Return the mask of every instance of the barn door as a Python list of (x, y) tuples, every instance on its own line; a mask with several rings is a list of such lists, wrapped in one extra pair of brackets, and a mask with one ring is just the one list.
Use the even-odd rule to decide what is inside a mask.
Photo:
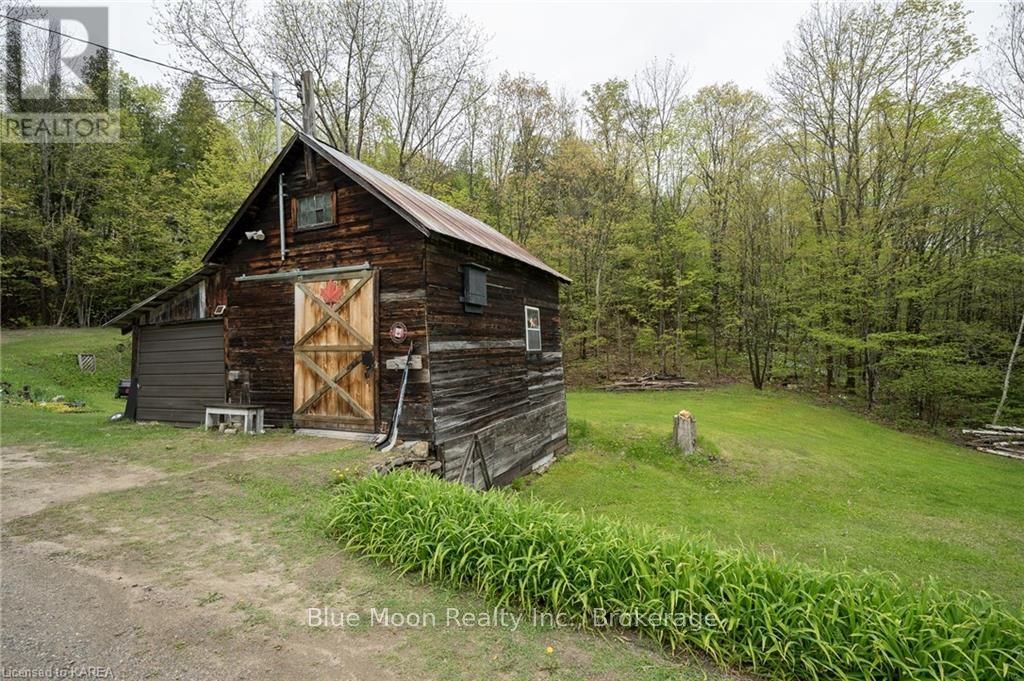
[(376, 308), (374, 271), (366, 270), (361, 272), (343, 273), (313, 281), (301, 279), (295, 285), (294, 402), (293, 421), (297, 427), (324, 428), (373, 432), (376, 428), (377, 371), (376, 366)]

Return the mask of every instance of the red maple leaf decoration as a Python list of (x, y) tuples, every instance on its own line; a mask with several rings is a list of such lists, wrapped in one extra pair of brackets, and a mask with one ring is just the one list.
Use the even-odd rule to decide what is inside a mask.
[(320, 297), (323, 302), (329, 305), (334, 305), (340, 300), (343, 294), (342, 286), (336, 281), (333, 280), (326, 283), (320, 291)]

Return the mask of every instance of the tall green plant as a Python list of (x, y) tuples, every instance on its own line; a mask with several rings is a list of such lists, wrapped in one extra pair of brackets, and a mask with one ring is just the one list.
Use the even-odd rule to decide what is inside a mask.
[[(546, 505), (501, 492), (482, 494), (426, 476), (403, 473), (359, 480), (333, 501), (327, 532), (374, 559), (433, 582), (478, 590), (500, 607), (518, 607), (549, 612), (584, 628), (612, 621), (627, 624), (672, 650), (687, 648), (701, 650), (717, 662), (780, 678), (841, 679), (1024, 679), (1024, 623), (1021, 612), (1012, 612), (987, 598), (927, 589), (913, 593), (884, 577), (820, 571), (743, 552), (721, 550), (702, 540), (666, 537), (647, 530), (606, 520), (562, 513)], [(608, 613), (633, 616), (629, 623)]]

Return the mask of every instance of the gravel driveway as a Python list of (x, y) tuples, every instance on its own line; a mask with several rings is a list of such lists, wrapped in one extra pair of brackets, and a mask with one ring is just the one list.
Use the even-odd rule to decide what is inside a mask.
[[(268, 678), (336, 679), (393, 678), (393, 674), (370, 659), (370, 651), (341, 636), (316, 636), (300, 630), (282, 632), (239, 625), (239, 614), (231, 609), (200, 607), (203, 590), (154, 584), (152, 572), (113, 560), (83, 560), (76, 546), (33, 537), (32, 532), (10, 535), (10, 522), (27, 520), (37, 513), (104, 493), (136, 489), (144, 493), (146, 486), (158, 485), (178, 475), (142, 466), (76, 460), (69, 475), (69, 466), (48, 461), (39, 450), (9, 447), (0, 452), (0, 520), (4, 525), (0, 547), (0, 662), (5, 677), (155, 679), (237, 679)], [(298, 441), (294, 451), (323, 449), (323, 443)]]

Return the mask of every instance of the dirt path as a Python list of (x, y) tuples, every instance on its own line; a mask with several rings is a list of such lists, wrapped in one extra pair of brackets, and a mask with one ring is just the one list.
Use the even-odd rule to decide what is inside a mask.
[(122, 490), (147, 485), (167, 475), (152, 468), (123, 463), (97, 462), (87, 467), (80, 467), (72, 473), (70, 466), (49, 462), (37, 456), (38, 450), (20, 447), (4, 447), (0, 460), (0, 521), (5, 522), (36, 513), (54, 505), (63, 504), (98, 493)]
[[(88, 453), (26, 448), (3, 448), (0, 452), (0, 608), (2, 612), (0, 665), (7, 676), (52, 668), (123, 679), (278, 679), (565, 678), (588, 679), (642, 678), (731, 679), (692, 661), (679, 663), (641, 646), (566, 630), (366, 626), (369, 611), (382, 607), (402, 612), (486, 611), (489, 607), (476, 597), (428, 587), (391, 574), (341, 550), (316, 530), (303, 534), (300, 489), (323, 490), (333, 464), (358, 460), (362, 454), (314, 439), (286, 438), (250, 443), (178, 471), (174, 459), (149, 465)], [(311, 606), (362, 615), (360, 627), (309, 627), (306, 619)]]
[(214, 456), (206, 463), (175, 472), (134, 464), (113, 458), (93, 457), (76, 457), (72, 462), (52, 461), (47, 458), (48, 449), (42, 447), (1, 447), (0, 453), (0, 522), (6, 522), (24, 516), (31, 515), (52, 506), (63, 504), (92, 495), (140, 487), (177, 476), (186, 476), (226, 464), (284, 457), (321, 451), (327, 447), (321, 439), (295, 437), (284, 441), (276, 440), (270, 445), (257, 441), (231, 454)]
[(88, 573), (66, 557), (48, 557), (36, 547), (28, 547), (16, 542), (3, 542), (2, 606), (4, 621), (2, 641), (3, 669), (8, 670), (55, 669), (96, 669), (117, 679), (147, 678), (212, 680), (266, 678), (301, 679), (336, 679), (393, 678), (388, 671), (346, 648), (332, 649), (298, 640), (279, 641), (257, 631), (240, 630), (219, 611), (200, 608), (180, 591), (138, 584), (122, 576), (111, 578)]
[[(83, 544), (69, 545), (29, 536), (9, 537), (6, 529), (10, 522), (99, 494), (142, 488), (224, 465), (267, 456), (287, 456), (323, 448), (323, 443), (299, 440), (272, 453), (259, 447), (216, 459), (193, 470), (169, 473), (155, 468), (100, 460), (79, 460), (72, 464), (47, 461), (44, 450), (8, 447), (0, 455), (0, 515), (4, 528), (0, 556), (0, 610), (3, 616), (0, 656), (5, 674), (15, 670), (64, 670), (115, 678), (206, 679), (279, 678), (332, 679), (395, 678), (350, 641), (325, 641), (300, 630), (281, 637), (248, 625), (229, 609), (198, 606), (204, 595), (193, 588), (170, 588), (152, 584), (159, 575), (149, 568), (113, 557), (98, 564), (77, 559)], [(244, 594), (258, 579), (242, 574), (231, 589), (231, 581), (209, 576), (202, 584)], [(100, 542), (92, 548), (115, 549), (116, 541)], [(270, 580), (275, 588), (283, 587), (279, 580)], [(115, 525), (102, 528), (119, 533)]]

